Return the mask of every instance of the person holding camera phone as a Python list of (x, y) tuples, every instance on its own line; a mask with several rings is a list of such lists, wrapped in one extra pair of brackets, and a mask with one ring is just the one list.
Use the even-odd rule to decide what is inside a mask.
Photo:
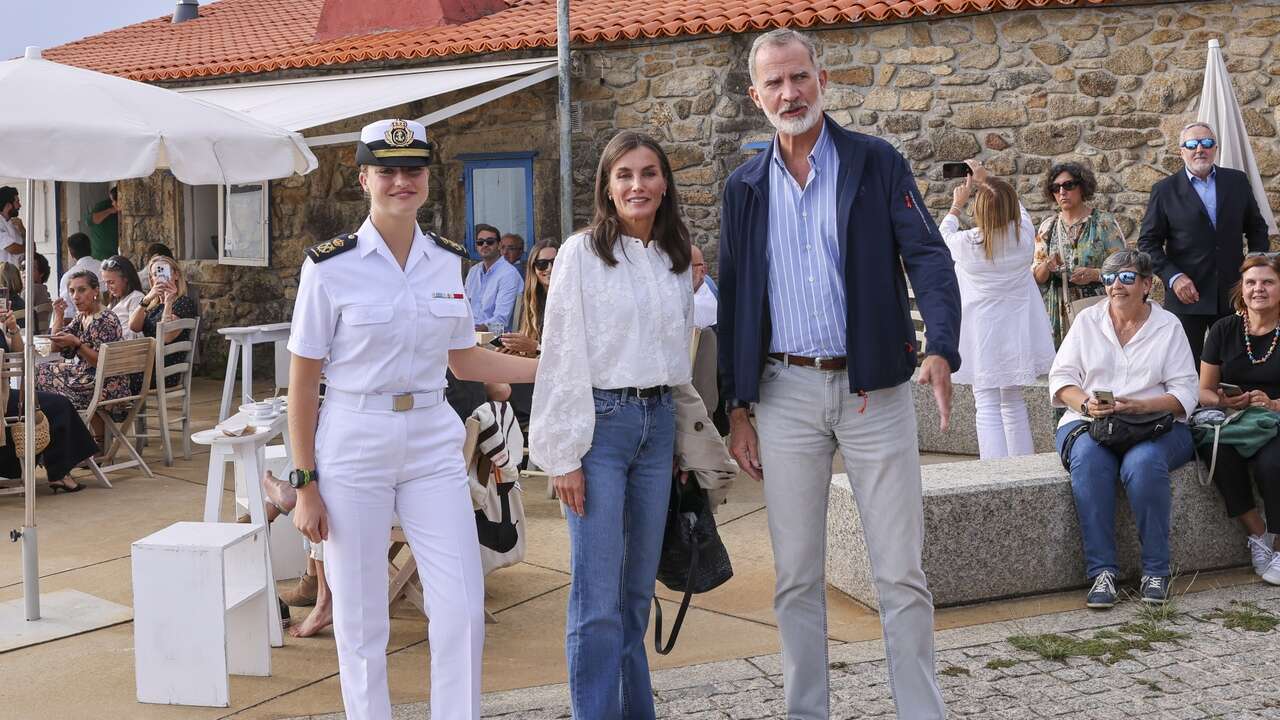
[(1100, 267), (1107, 256), (1125, 247), (1124, 233), (1114, 215), (1090, 205), (1097, 190), (1097, 180), (1090, 169), (1077, 162), (1054, 163), (1042, 180), (1042, 192), (1045, 199), (1058, 208), (1058, 212), (1043, 221), (1038, 229), (1032, 271), (1041, 293), (1053, 332), (1054, 347), (1060, 346), (1080, 301), (1106, 295), (1100, 278)]
[[(1234, 313), (1219, 320), (1207, 332), (1200, 367), (1200, 405), (1238, 411), (1251, 406), (1280, 412), (1280, 353), (1275, 352), (1280, 341), (1280, 257), (1256, 252), (1246, 257), (1240, 268), (1241, 280), (1230, 290)], [(1231, 444), (1219, 443), (1212, 479), (1222, 497), (1229, 517), (1238, 518), (1248, 534), (1247, 543), (1255, 572), (1270, 584), (1280, 585), (1280, 435), (1270, 440), (1246, 460)], [(1253, 490), (1255, 483), (1264, 503), (1265, 520), (1256, 507)]]
[[(359, 181), (369, 200), (369, 216), (357, 231), (311, 245), (302, 266), (288, 347), (292, 354), (288, 398), (289, 429), (294, 464), (289, 483), (298, 490), (292, 521), (311, 543), (324, 542), (324, 570), (330, 589), (342, 695), (347, 717), (356, 720), (390, 720), (386, 649), (389, 635), (387, 553), (393, 514), (397, 516), (418, 564), (430, 614), (431, 716), (453, 720), (479, 719), (484, 630), (484, 586), (477, 530), (462, 452), (465, 433), (460, 417), (445, 402), (446, 366), (461, 380), (531, 383), (538, 361), (496, 353), (477, 346), (470, 303), (463, 291), (461, 259), (467, 253), (461, 245), (420, 228), (416, 217), (428, 198), (430, 150), (425, 129), (418, 122), (390, 118), (364, 126), (355, 149)], [(327, 383), (323, 408), (318, 404), (322, 369)]]
[[(977, 160), (969, 160), (966, 165), (973, 172), (954, 188), (952, 207), (938, 227), (954, 259), (961, 297), (963, 321), (961, 325), (959, 348), (964, 365), (951, 375), (953, 382), (972, 385), (976, 412), (976, 430), (981, 459), (1032, 454), (1035, 448), (1022, 389), (1050, 369), (1055, 354), (1049, 322), (1033, 278), (1026, 272), (1034, 248), (1034, 230), (1030, 216), (1022, 206), (1012, 185), (990, 175)], [(976, 228), (961, 231), (959, 217), (972, 196)]]
[[(181, 266), (173, 258), (162, 255), (154, 255), (148, 263), (147, 272), (151, 280), (150, 288), (143, 297), (140, 305), (133, 310), (129, 318), (129, 330), (147, 337), (157, 337), (158, 324), (197, 317), (198, 310), (188, 293), (188, 289)], [(189, 339), (190, 330), (166, 332), (163, 343), (184, 342)], [(170, 365), (185, 362), (187, 352), (169, 353), (165, 358), (165, 364)], [(181, 374), (175, 374), (166, 379), (167, 388), (181, 383)]]
[[(1170, 567), (1169, 533), (1173, 515), (1169, 473), (1194, 458), (1192, 440), (1186, 420), (1198, 402), (1197, 378), (1189, 344), (1177, 317), (1148, 300), (1154, 273), (1150, 257), (1140, 251), (1122, 250), (1106, 258), (1100, 271), (1108, 299), (1082, 310), (1066, 335), (1049, 374), (1049, 390), (1054, 406), (1068, 409), (1059, 423), (1056, 438), (1057, 450), (1070, 471), (1072, 490), (1082, 535), (1087, 575), (1092, 584), (1085, 602), (1089, 608), (1106, 609), (1116, 604), (1118, 567), (1114, 529), (1117, 480), (1123, 488), (1136, 522), (1141, 548), (1140, 599), (1147, 604), (1162, 604), (1168, 600)], [(1089, 421), (1114, 414), (1133, 415), (1170, 412), (1176, 420), (1168, 431), (1141, 441), (1119, 454), (1095, 441), (1083, 428)]]

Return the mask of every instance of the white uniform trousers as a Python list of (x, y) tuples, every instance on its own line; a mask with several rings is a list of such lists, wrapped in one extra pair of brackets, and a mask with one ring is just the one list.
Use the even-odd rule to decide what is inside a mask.
[(429, 619), (432, 717), (450, 720), (479, 719), (483, 638), (483, 578), (475, 522), (461, 452), (465, 429), (447, 403), (403, 412), (356, 410), (330, 404), (323, 407), (316, 439), (319, 488), (328, 514), (329, 532), (324, 550), (326, 575), (333, 597), (334, 625), (344, 706), (348, 720), (390, 720), (386, 651), (389, 634), (387, 557), (393, 513), (397, 514), (419, 568)]

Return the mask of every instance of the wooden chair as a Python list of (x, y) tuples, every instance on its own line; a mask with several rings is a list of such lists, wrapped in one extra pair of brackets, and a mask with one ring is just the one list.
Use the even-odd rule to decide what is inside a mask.
[[(155, 387), (147, 389), (147, 395), (155, 397), (155, 410), (140, 412), (134, 425), (138, 449), (145, 446), (145, 439), (157, 434), (161, 438), (164, 454), (164, 464), (170, 467), (173, 463), (171, 432), (175, 423), (179, 423), (183, 442), (183, 458), (189, 460), (191, 456), (190, 403), (194, 360), (198, 343), (200, 318), (178, 320), (157, 324), (154, 368)], [(165, 343), (164, 338), (173, 331), (189, 331), (188, 339)], [(186, 361), (166, 365), (166, 358), (173, 354), (186, 352)], [(147, 430), (147, 420), (152, 417), (158, 417), (158, 425), (154, 433)], [(180, 376), (180, 381), (175, 387), (167, 387), (168, 377)], [(174, 400), (178, 402), (177, 415), (170, 405)]]
[[(8, 442), (4, 429), (23, 422), (25, 417), (21, 414), (10, 416), (4, 413), (8, 406), (8, 400), (10, 392), (20, 392), (17, 388), (11, 387), (11, 379), (16, 378), (20, 379), (23, 374), (23, 353), (4, 353), (0, 358), (0, 447)], [(11, 495), (22, 495), (25, 491), (24, 484), (20, 484), (14, 487), (0, 487), (0, 496)], [(13, 480), (22, 480), (20, 478), (7, 478)], [(23, 458), (18, 458), (20, 463)]]
[[(50, 323), (50, 317), (52, 309), (51, 303), (43, 303), (35, 306), (36, 325), (33, 330), (38, 334), (49, 331)], [(16, 321), (18, 322), (20, 326), (25, 326), (26, 309), (12, 310)]]
[[(155, 477), (122, 429), (132, 427), (146, 400), (154, 368), (156, 344), (154, 338), (139, 338), (104, 344), (99, 347), (93, 395), (89, 406), (80, 413), (86, 425), (90, 425), (95, 416), (101, 419), (104, 429), (104, 441), (108, 435), (111, 439), (104, 458), (108, 465), (103, 468), (93, 456), (87, 462), (88, 467), (99, 480), (108, 487), (112, 487), (105, 473), (132, 467), (141, 467), (147, 477)], [(135, 394), (113, 399), (103, 399), (102, 394), (108, 377), (141, 375), (141, 389)], [(111, 418), (110, 411), (119, 407), (129, 407), (125, 418), (119, 425)], [(118, 463), (113, 460), (122, 447), (133, 459)]]

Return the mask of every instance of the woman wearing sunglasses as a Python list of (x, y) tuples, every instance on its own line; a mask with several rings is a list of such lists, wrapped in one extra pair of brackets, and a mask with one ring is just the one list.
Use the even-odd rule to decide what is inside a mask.
[(1104, 295), (1099, 270), (1108, 255), (1125, 247), (1124, 235), (1114, 215), (1090, 206), (1097, 188), (1096, 179), (1090, 170), (1077, 162), (1054, 163), (1044, 178), (1042, 187), (1045, 199), (1058, 207), (1058, 212), (1042, 222), (1036, 237), (1036, 246), (1032, 268), (1050, 318), (1055, 347), (1059, 346), (1070, 324), (1073, 302)]
[[(939, 228), (955, 262), (964, 321), (961, 325), (959, 347), (963, 363), (952, 376), (953, 382), (972, 385), (976, 411), (977, 438), (981, 459), (1032, 454), (1035, 450), (1022, 388), (1050, 369), (1055, 354), (1049, 324), (1034, 282), (1025, 271), (1033, 253), (1034, 232), (1031, 220), (1009, 182), (990, 176), (980, 163), (970, 159), (972, 174), (953, 190), (953, 204)], [(961, 231), (959, 216), (972, 194), (974, 199), (972, 213), (977, 227)]]
[[(1185, 420), (1197, 405), (1199, 390), (1191, 349), (1178, 318), (1148, 300), (1154, 279), (1151, 257), (1139, 251), (1121, 250), (1108, 257), (1100, 270), (1107, 300), (1082, 310), (1067, 333), (1049, 375), (1049, 387), (1054, 406), (1067, 408), (1055, 434), (1058, 451), (1070, 470), (1072, 489), (1082, 535), (1087, 575), (1092, 584), (1086, 600), (1088, 608), (1112, 608), (1117, 598), (1116, 580), (1119, 574), (1114, 529), (1117, 481), (1122, 486), (1136, 522), (1141, 549), (1139, 595), (1144, 603), (1161, 604), (1167, 601), (1170, 564), (1171, 487), (1169, 473), (1192, 459), (1194, 446)], [(1167, 433), (1137, 443), (1122, 454), (1096, 443), (1088, 432), (1075, 432), (1087, 422), (1104, 416), (1171, 412), (1177, 421)]]
[(544, 313), (551, 274), (558, 250), (552, 241), (542, 240), (531, 249), (521, 306), (517, 313), (518, 331), (503, 334), (500, 339), (503, 346), (502, 352), (536, 358), (540, 351)]
[[(1235, 313), (1219, 320), (1207, 331), (1200, 368), (1200, 405), (1236, 411), (1252, 406), (1280, 412), (1280, 317), (1280, 258), (1273, 254), (1253, 253), (1241, 265), (1241, 279), (1231, 291)], [(1223, 499), (1228, 516), (1239, 519), (1248, 534), (1247, 543), (1255, 572), (1272, 585), (1280, 584), (1280, 436), (1267, 442), (1246, 460), (1232, 444), (1219, 443), (1212, 479)], [(1266, 510), (1265, 518), (1259, 513), (1254, 496), (1255, 483)], [(1207, 464), (1212, 460), (1208, 453), (1201, 451)]]

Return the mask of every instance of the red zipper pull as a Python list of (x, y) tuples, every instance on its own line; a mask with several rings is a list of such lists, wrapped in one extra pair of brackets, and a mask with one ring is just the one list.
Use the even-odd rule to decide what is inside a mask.
[(910, 192), (904, 193), (905, 204), (908, 209), (910, 209), (914, 207), (913, 201)]

